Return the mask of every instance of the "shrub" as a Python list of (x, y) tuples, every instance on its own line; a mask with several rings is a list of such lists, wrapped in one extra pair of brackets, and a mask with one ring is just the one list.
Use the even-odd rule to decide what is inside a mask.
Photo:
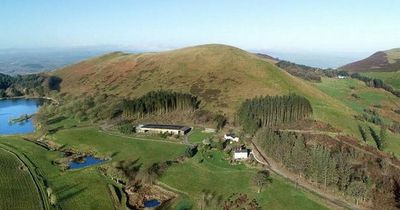
[(393, 122), (389, 129), (393, 132), (396, 133), (400, 133), (400, 123), (398, 122)]
[(131, 134), (135, 132), (135, 128), (132, 124), (128, 123), (120, 125), (119, 124), (118, 129), (119, 131), (124, 134)]
[(227, 122), (227, 120), (225, 116), (220, 114), (216, 115), (214, 118), (214, 122), (216, 123), (216, 127), (218, 131), (219, 130), (223, 129)]
[(367, 142), (367, 134), (364, 128), (360, 125), (358, 125), (358, 128), (362, 138), (364, 142)]
[(372, 127), (369, 127), (369, 128), (371, 135), (375, 142), (378, 149), (381, 150), (383, 149), (382, 141), (380, 137)]
[(197, 146), (190, 146), (186, 148), (185, 152), (185, 156), (189, 158), (193, 157), (194, 156), (195, 156), (198, 151), (198, 150)]
[(361, 98), (356, 94), (355, 93), (351, 94), (352, 97), (357, 99)]

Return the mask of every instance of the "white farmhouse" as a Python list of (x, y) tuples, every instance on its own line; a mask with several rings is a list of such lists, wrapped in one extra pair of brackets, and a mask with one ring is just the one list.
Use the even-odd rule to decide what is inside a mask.
[(237, 137), (233, 134), (225, 134), (224, 136), (224, 140), (229, 140), (233, 142), (239, 142), (239, 137)]
[(338, 78), (341, 79), (346, 79), (347, 77), (343, 75), (338, 75)]
[(237, 160), (247, 159), (249, 155), (249, 150), (247, 149), (241, 149), (239, 150), (235, 150), (234, 153), (234, 159)]

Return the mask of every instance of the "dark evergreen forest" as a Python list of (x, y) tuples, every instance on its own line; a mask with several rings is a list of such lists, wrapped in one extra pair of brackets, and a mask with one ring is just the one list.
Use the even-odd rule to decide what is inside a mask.
[(295, 133), (275, 131), (268, 129), (261, 129), (257, 132), (255, 140), (262, 150), (270, 157), (283, 165), (288, 169), (322, 188), (326, 189), (333, 192), (338, 192), (346, 197), (354, 199), (356, 203), (369, 201), (373, 204), (374, 208), (391, 209), (395, 206), (399, 206), (398, 196), (400, 192), (398, 170), (392, 167), (388, 162), (383, 159), (374, 157), (341, 144), (328, 146), (311, 143), (309, 138), (301, 134)]
[(304, 97), (292, 94), (294, 95), (278, 96), (272, 96), (258, 97), (253, 99), (249, 99), (243, 102), (238, 112), (238, 118), (241, 125), (242, 125), (246, 132), (253, 133), (258, 129), (264, 127), (268, 127), (280, 124), (288, 123), (310, 117), (313, 111), (310, 102)]
[(132, 118), (142, 118), (148, 114), (164, 114), (176, 110), (194, 110), (198, 108), (200, 102), (197, 97), (190, 94), (184, 93), (180, 93), (169, 91), (153, 91), (146, 94), (141, 97), (130, 100), (123, 100), (123, 113), (125, 117)]

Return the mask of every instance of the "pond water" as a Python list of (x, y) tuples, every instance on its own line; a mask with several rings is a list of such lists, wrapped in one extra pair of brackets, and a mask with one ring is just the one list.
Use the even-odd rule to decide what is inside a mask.
[(103, 162), (104, 162), (104, 160), (97, 158), (96, 158), (92, 156), (88, 156), (83, 158), (83, 161), (71, 161), (69, 164), (69, 169), (77, 169), (82, 168), (93, 165)]
[(36, 113), (42, 103), (42, 100), (36, 99), (6, 99), (4, 100), (0, 100), (0, 135), (20, 134), (31, 133), (35, 131), (34, 125), (31, 119), (21, 122), (14, 123), (10, 123), (10, 120), (14, 119), (26, 114), (29, 115)]
[(144, 207), (149, 208), (151, 208), (159, 206), (161, 203), (159, 200), (153, 199), (151, 200), (145, 201), (144, 203)]

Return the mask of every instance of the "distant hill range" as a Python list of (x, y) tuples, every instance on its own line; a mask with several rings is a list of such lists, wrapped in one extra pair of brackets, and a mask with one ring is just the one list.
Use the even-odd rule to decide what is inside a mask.
[(278, 63), (280, 60), (279, 59), (263, 53), (256, 53), (254, 54), (261, 58), (265, 59), (265, 60), (270, 62), (273, 63)]
[(341, 69), (350, 72), (384, 72), (399, 71), (400, 69), (400, 48), (396, 48), (390, 50), (377, 52), (365, 59), (348, 64), (341, 67), (339, 68)]
[(97, 56), (113, 50), (106, 48), (95, 48), (88, 47), (86, 48), (59, 48), (39, 49), (0, 49), (0, 73), (12, 75), (23, 74), (29, 74), (36, 73), (53, 70), (59, 68), (87, 59), (91, 57)]

